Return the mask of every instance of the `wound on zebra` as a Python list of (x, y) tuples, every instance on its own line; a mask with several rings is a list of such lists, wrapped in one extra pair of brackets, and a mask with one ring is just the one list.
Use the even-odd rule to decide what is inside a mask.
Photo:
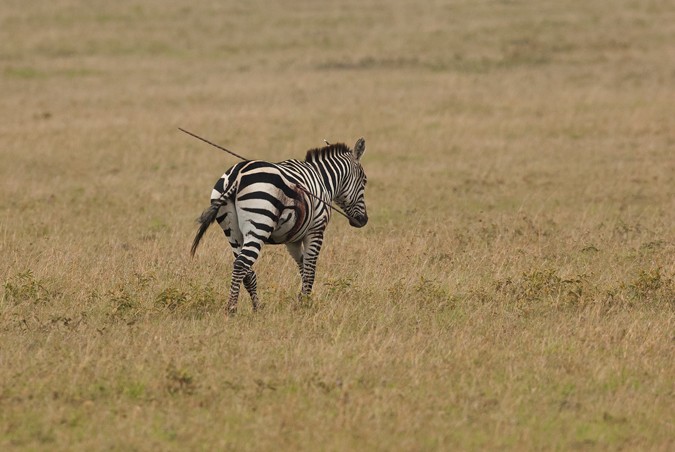
[(298, 266), (302, 284), (300, 297), (310, 294), (314, 283), (317, 260), (323, 243), (324, 233), (331, 216), (331, 203), (335, 202), (346, 214), (352, 227), (362, 228), (368, 221), (364, 195), (367, 179), (360, 160), (365, 151), (365, 140), (361, 137), (352, 149), (340, 142), (307, 151), (304, 161), (291, 159), (276, 163), (256, 160), (240, 162), (229, 168), (216, 183), (211, 194), (211, 204), (198, 218), (199, 228), (190, 250), (193, 257), (204, 234), (212, 223), (217, 222), (222, 229), (233, 251), (234, 261), (227, 311), (229, 315), (236, 313), (241, 282), (250, 295), (254, 311), (258, 309), (257, 278), (253, 267), (264, 244), (284, 244)]

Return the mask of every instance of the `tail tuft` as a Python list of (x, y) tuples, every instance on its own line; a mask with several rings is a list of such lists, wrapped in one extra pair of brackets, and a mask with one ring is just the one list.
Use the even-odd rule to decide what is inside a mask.
[(197, 248), (204, 234), (209, 227), (216, 219), (218, 211), (222, 204), (217, 202), (215, 202), (204, 211), (196, 221), (200, 224), (199, 229), (193, 241), (191, 249), (191, 257), (194, 257)]
[[(219, 198), (211, 200), (211, 204), (200, 216), (196, 222), (200, 224), (199, 229), (193, 241), (191, 249), (191, 257), (193, 257), (200, 242), (204, 234), (211, 224), (216, 220), (219, 209), (231, 198), (237, 189), (239, 183), (235, 183), (229, 184), (229, 187), (223, 192), (221, 194)], [(224, 182), (222, 178), (219, 182), (220, 183)], [(236, 165), (232, 169), (237, 169)], [(223, 186), (218, 191), (225, 188)]]

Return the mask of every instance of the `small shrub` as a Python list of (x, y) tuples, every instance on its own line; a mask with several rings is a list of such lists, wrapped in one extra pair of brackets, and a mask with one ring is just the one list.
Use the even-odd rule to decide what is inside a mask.
[(648, 300), (653, 302), (657, 302), (661, 300), (671, 303), (675, 303), (675, 289), (672, 278), (665, 276), (662, 272), (661, 268), (646, 270), (641, 270), (636, 278), (628, 284), (623, 286), (627, 291), (630, 298), (640, 301), (644, 301)]
[(664, 281), (662, 280), (661, 269), (657, 268), (648, 271), (644, 270), (640, 270), (638, 277), (631, 283), (630, 287), (639, 295), (647, 295), (655, 291), (656, 291), (664, 285)]
[(433, 303), (438, 304), (447, 302), (451, 298), (448, 292), (438, 281), (421, 277), (417, 284), (413, 287), (414, 291), (424, 304), (428, 304)]
[(217, 310), (222, 307), (222, 303), (218, 303), (219, 298), (214, 288), (210, 286), (201, 287), (191, 283), (189, 290), (185, 291), (172, 287), (164, 289), (155, 297), (154, 305), (158, 310), (184, 314), (191, 316), (201, 317), (211, 311)]
[(122, 288), (123, 289), (112, 290), (106, 293), (106, 297), (111, 305), (112, 309), (109, 315), (113, 320), (132, 321), (140, 314), (140, 304), (137, 299), (132, 296), (126, 289)]
[(166, 372), (166, 389), (169, 394), (174, 395), (190, 395), (194, 394), (197, 388), (194, 378), (187, 370), (177, 368), (174, 363), (170, 363)]
[(219, 295), (217, 291), (213, 287), (209, 285), (202, 287), (197, 287), (193, 284), (191, 287), (189, 302), (186, 306), (186, 312), (197, 317), (201, 317), (209, 313), (218, 311), (224, 304), (224, 296)]
[(564, 279), (560, 277), (555, 269), (545, 268), (523, 273), (521, 277), (516, 279), (508, 278), (495, 282), (495, 291), (503, 293), (521, 302), (549, 301), (562, 302), (566, 304), (578, 304), (593, 296), (594, 290), (588, 279), (587, 275), (577, 275), (573, 277)]
[(323, 285), (328, 288), (329, 294), (333, 295), (333, 294), (342, 292), (352, 286), (353, 282), (351, 278), (346, 277), (344, 278), (338, 278), (330, 279), (324, 282)]
[(4, 295), (3, 300), (16, 305), (25, 302), (40, 304), (48, 302), (54, 294), (47, 288), (43, 282), (36, 278), (30, 269), (16, 275), (4, 283)]
[(406, 304), (414, 303), (417, 308), (423, 308), (427, 309), (438, 310), (454, 306), (456, 299), (452, 297), (448, 290), (439, 282), (435, 280), (426, 278), (422, 276), (415, 285), (409, 285), (401, 281), (397, 281), (388, 287), (387, 291), (393, 304)]
[(159, 293), (155, 299), (155, 306), (162, 310), (167, 310), (171, 312), (175, 311), (178, 308), (185, 305), (188, 299), (188, 295), (185, 293), (175, 288), (167, 288)]

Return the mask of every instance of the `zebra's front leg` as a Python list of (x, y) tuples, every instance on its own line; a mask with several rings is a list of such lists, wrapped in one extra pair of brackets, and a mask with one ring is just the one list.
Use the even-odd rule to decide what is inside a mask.
[(301, 278), (301, 281), (304, 281), (303, 273), (303, 259), (302, 242), (295, 242), (291, 243), (286, 243), (287, 250), (297, 264)]
[(314, 282), (315, 276), (316, 265), (323, 241), (323, 232), (307, 235), (303, 241), (304, 248), (302, 258), (302, 276), (303, 282), (302, 287), (301, 296), (310, 296)]

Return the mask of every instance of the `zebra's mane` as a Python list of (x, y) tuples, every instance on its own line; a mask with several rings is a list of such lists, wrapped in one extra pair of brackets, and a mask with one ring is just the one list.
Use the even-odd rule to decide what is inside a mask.
[(309, 150), (307, 152), (305, 159), (306, 162), (318, 161), (323, 159), (345, 154), (352, 152), (350, 148), (345, 144), (341, 143), (336, 143), (321, 148), (317, 148)]

